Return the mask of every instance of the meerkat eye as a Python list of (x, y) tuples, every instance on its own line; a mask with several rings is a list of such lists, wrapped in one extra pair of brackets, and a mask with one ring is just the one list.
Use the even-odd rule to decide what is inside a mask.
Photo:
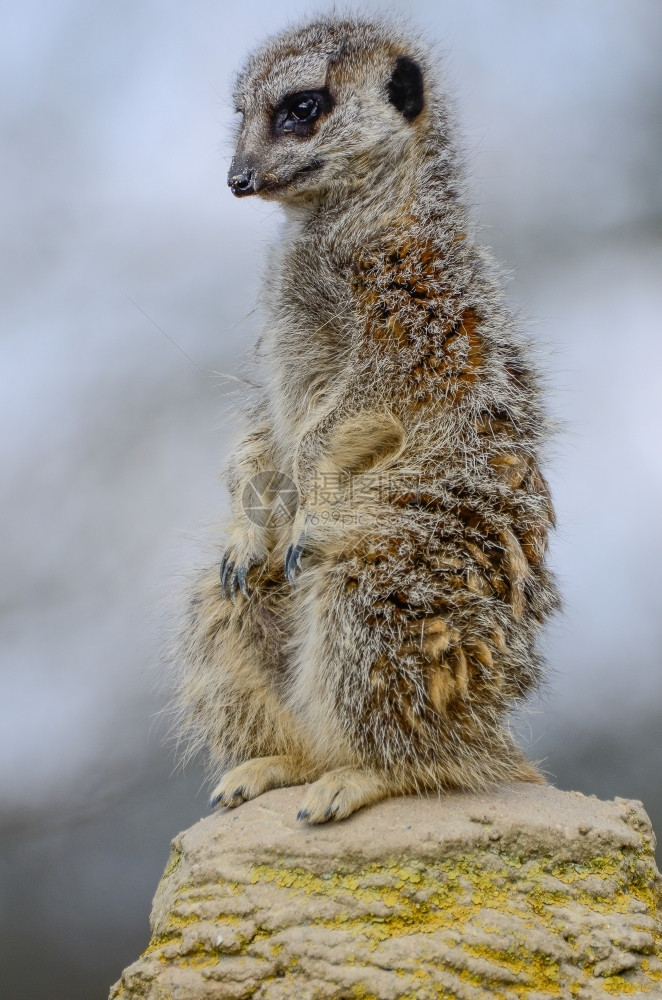
[(323, 115), (328, 113), (332, 108), (334, 103), (327, 88), (314, 91), (303, 91), (287, 95), (281, 100), (274, 110), (272, 120), (273, 129), (276, 134), (291, 133), (301, 136), (306, 136), (312, 134), (315, 122)]
[(319, 113), (319, 107), (316, 101), (312, 97), (308, 97), (298, 102), (291, 110), (290, 113), (292, 117), (299, 121), (306, 121), (313, 117), (317, 117)]

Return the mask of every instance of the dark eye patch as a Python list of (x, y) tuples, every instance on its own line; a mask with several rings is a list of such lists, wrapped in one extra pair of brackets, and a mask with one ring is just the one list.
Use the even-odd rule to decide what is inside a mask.
[(285, 96), (274, 109), (272, 117), (272, 129), (275, 134), (292, 134), (305, 137), (311, 135), (318, 119), (332, 110), (334, 102), (327, 88), (316, 90), (307, 90), (293, 93)]

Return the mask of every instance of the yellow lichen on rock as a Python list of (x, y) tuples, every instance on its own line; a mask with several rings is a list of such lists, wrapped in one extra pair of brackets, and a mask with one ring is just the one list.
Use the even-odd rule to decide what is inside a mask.
[(641, 806), (620, 800), (610, 803), (536, 786), (512, 786), (492, 795), (392, 799), (337, 825), (313, 829), (295, 823), (293, 790), (274, 791), (235, 812), (209, 817), (178, 838), (156, 895), (152, 915), (153, 938), (142, 957), (124, 973), (111, 998), (163, 1000), (167, 997), (326, 1000), (541, 1000), (556, 997), (582, 1000), (623, 995), (662, 996), (662, 941), (659, 909), (661, 881), (652, 856), (654, 839)]

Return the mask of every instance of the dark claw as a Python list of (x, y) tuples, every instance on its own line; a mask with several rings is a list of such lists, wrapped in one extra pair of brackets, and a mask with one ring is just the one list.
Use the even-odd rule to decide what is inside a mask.
[(230, 579), (230, 596), (234, 602), (236, 594), (238, 588), (247, 600), (250, 595), (247, 580), (247, 575), (255, 566), (259, 564), (259, 560), (252, 559), (246, 564), (242, 564), (234, 570)]
[(299, 821), (308, 819), (309, 815), (309, 814), (308, 810), (304, 809), (300, 809), (297, 814), (297, 820), (300, 820)]
[(248, 588), (246, 578), (249, 567), (242, 565), (237, 572), (237, 581), (240, 589), (245, 598), (249, 597)]
[(297, 572), (302, 569), (301, 558), (304, 547), (304, 536), (302, 535), (296, 545), (290, 545), (287, 551), (285, 561), (285, 576), (292, 587), (295, 584)]
[(235, 789), (232, 795), (233, 800), (234, 799), (238, 796), (240, 796), (245, 800), (244, 794), (244, 790), (243, 786), (239, 786), (239, 787)]
[(228, 559), (227, 559), (222, 569), (221, 580), (221, 588), (223, 596), (227, 596), (226, 588), (228, 577), (232, 572), (234, 568), (234, 563)]
[(223, 797), (223, 793), (220, 793), (209, 800), (209, 807), (212, 811), (219, 803)]
[(340, 791), (337, 791), (334, 795), (329, 806), (324, 814), (324, 819), (328, 819), (336, 814), (335, 804), (336, 800), (340, 794)]
[(260, 564), (260, 559), (251, 559), (245, 564), (241, 564), (236, 567), (234, 562), (230, 558), (230, 550), (223, 555), (220, 566), (220, 570), (221, 590), (224, 597), (229, 597), (234, 602), (237, 590), (240, 589), (245, 598), (249, 598), (249, 589), (247, 581), (247, 576), (251, 569)]

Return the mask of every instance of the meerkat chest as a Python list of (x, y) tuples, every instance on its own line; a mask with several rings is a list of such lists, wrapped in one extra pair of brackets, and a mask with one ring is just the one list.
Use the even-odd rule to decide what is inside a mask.
[(352, 346), (352, 332), (356, 328), (350, 286), (326, 255), (312, 244), (298, 247), (283, 255), (279, 268), (268, 284), (266, 302), (268, 315), (264, 359), (276, 432), (283, 442), (295, 442), (332, 408), (343, 387), (346, 378)]

